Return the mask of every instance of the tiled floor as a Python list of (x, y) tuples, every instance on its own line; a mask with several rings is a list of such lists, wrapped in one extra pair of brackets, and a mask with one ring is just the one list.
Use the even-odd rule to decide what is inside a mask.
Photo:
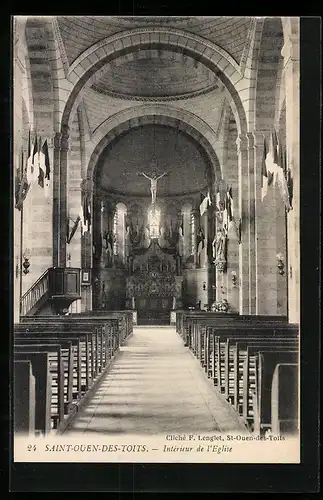
[(150, 435), (169, 432), (176, 433), (245, 431), (245, 428), (229, 404), (217, 393), (210, 380), (207, 380), (198, 362), (185, 346), (173, 327), (155, 327), (134, 327), (134, 333), (122, 348), (110, 371), (105, 376), (90, 402), (84, 406), (64, 434), (71, 435), (85, 434), (95, 436), (101, 433), (105, 435), (131, 434)]

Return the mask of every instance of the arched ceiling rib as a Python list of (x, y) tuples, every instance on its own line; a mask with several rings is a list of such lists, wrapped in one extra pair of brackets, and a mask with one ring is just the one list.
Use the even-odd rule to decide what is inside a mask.
[(239, 63), (248, 37), (248, 32), (252, 18), (250, 17), (175, 17), (137, 17), (135, 18), (123, 17), (75, 16), (58, 16), (57, 20), (69, 63), (70, 64), (86, 49), (97, 42), (105, 38), (125, 30), (136, 28), (152, 26), (161, 26), (181, 29), (200, 36), (215, 43), (221, 47), (226, 51)]
[[(122, 99), (107, 99), (105, 95), (94, 91), (91, 87), (83, 90), (83, 104), (86, 110), (89, 125), (92, 132), (94, 132), (107, 117), (129, 107), (129, 101)], [(213, 129), (217, 130), (220, 120), (224, 99), (225, 101), (225, 93), (218, 91), (213, 91), (204, 96), (203, 101), (201, 97), (192, 98), (187, 100), (181, 101), (181, 109), (196, 113), (197, 106), (203, 106), (204, 112), (204, 117)], [(138, 104), (133, 102), (132, 104)]]

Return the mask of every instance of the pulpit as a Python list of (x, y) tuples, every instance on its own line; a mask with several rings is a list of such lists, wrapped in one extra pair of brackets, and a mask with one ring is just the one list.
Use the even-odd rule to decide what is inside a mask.
[(81, 298), (80, 287), (80, 269), (76, 268), (49, 268), (49, 294), (51, 298), (52, 306), (54, 312), (61, 315), (65, 314), (72, 302)]

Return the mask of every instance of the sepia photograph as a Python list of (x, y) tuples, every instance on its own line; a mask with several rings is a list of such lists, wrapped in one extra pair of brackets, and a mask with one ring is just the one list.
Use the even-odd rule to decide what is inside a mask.
[(301, 451), (300, 372), (301, 317), (300, 224), (300, 17), (118, 16), (17, 16), (12, 16), (13, 130), (13, 302), (14, 306), (13, 349), (13, 462), (299, 464)]

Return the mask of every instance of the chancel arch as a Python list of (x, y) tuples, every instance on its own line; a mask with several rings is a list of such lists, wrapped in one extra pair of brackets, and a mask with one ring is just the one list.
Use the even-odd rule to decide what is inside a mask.
[[(93, 241), (101, 241), (102, 248), (107, 248), (111, 259), (103, 258), (98, 253), (93, 261), (93, 271), (97, 285), (94, 291), (93, 303), (98, 307), (111, 307), (113, 299), (108, 290), (108, 283), (116, 282), (117, 276), (123, 288), (118, 285), (120, 294), (124, 294), (122, 302), (129, 306), (138, 300), (138, 315), (145, 317), (153, 303), (154, 313), (158, 315), (157, 309), (162, 305), (163, 313), (169, 313), (175, 302), (182, 303), (182, 287), (192, 288), (191, 274), (196, 275), (198, 280), (207, 275), (209, 264), (207, 254), (208, 220), (202, 219), (199, 210), (201, 199), (214, 189), (216, 178), (213, 165), (217, 158), (213, 151), (213, 163), (200, 144), (186, 129), (178, 126), (178, 121), (167, 120), (162, 116), (159, 124), (157, 117), (132, 124), (118, 136), (114, 130), (105, 139), (90, 181), (93, 187)], [(131, 296), (132, 279), (138, 280), (138, 291)], [(154, 260), (160, 260), (159, 271), (151, 271)], [(151, 187), (154, 176), (157, 180), (154, 200)], [(149, 293), (142, 283), (152, 281)], [(183, 294), (193, 298), (192, 291)], [(154, 299), (147, 299), (151, 292)], [(154, 292), (154, 280), (158, 283)], [(108, 237), (105, 229), (112, 234)], [(113, 293), (114, 299), (116, 292), (114, 288)], [(120, 246), (120, 237), (123, 242)]]
[(233, 104), (239, 117), (239, 132), (245, 133), (247, 129), (245, 113), (239, 94), (239, 88), (244, 89), (243, 79), (236, 62), (225, 50), (213, 43), (207, 42), (201, 37), (171, 28), (166, 29), (158, 27), (151, 30), (147, 28), (128, 31), (103, 40), (94, 45), (80, 55), (70, 68), (68, 79), (74, 86), (72, 91), (68, 97), (62, 117), (62, 127), (68, 126), (70, 117), (75, 112), (81, 90), (87, 85), (91, 84), (106, 72), (104, 66), (112, 60), (135, 51), (154, 48), (155, 50), (166, 48), (190, 57), (211, 69), (223, 83), (232, 99)]

